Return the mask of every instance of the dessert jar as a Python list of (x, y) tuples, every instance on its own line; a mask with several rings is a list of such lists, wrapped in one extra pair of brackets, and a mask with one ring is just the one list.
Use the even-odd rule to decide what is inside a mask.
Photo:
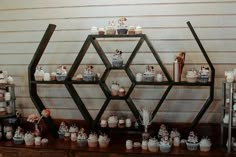
[(130, 35), (134, 35), (135, 33), (135, 31), (136, 27), (134, 26), (129, 26), (128, 29), (128, 34)]
[(129, 150), (133, 149), (133, 144), (132, 140), (126, 140), (126, 149)]
[(125, 121), (125, 126), (126, 128), (130, 128), (132, 124), (132, 122), (130, 118), (127, 118)]
[(35, 145), (37, 146), (41, 145), (41, 138), (42, 137), (38, 136), (36, 137), (35, 138)]

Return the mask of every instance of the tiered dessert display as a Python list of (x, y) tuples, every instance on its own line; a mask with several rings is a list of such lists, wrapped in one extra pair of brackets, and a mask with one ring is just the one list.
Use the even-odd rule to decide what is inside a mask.
[[(8, 140), (12, 140), (14, 135), (14, 130), (13, 125), (15, 121), (16, 117), (16, 112), (15, 99), (15, 90), (14, 79), (10, 76), (9, 76), (7, 71), (0, 70), (0, 121), (1, 119), (0, 128), (0, 140), (4, 139)], [(19, 137), (16, 134), (15, 139)]]
[[(236, 150), (236, 142), (232, 132), (233, 129), (236, 129), (236, 106), (235, 102), (236, 102), (235, 83), (236, 73), (233, 72), (235, 71), (226, 71), (225, 74), (225, 79), (222, 83), (222, 113), (221, 132), (221, 146), (226, 146), (229, 153), (233, 150)], [(225, 137), (225, 128), (227, 128), (227, 139), (223, 138)]]
[[(42, 56), (48, 42), (55, 28), (55, 25), (49, 25), (44, 37), (37, 50), (29, 66), (29, 87), (32, 100), (40, 113), (45, 107), (37, 92), (37, 84), (64, 84), (81, 113), (87, 124), (92, 129), (97, 129), (99, 122), (101, 127), (111, 127), (111, 128), (124, 125), (124, 119), (119, 119), (115, 116), (112, 116), (107, 119), (101, 119), (106, 108), (111, 100), (122, 100), (126, 102), (139, 126), (141, 126), (144, 119), (146, 126), (145, 113), (142, 117), (139, 111), (136, 107), (130, 95), (137, 85), (169, 86), (166, 90), (157, 105), (156, 105), (149, 118), (149, 122), (153, 119), (167, 96), (173, 86), (203, 86), (210, 87), (209, 96), (202, 108), (187, 130), (188, 131), (195, 127), (213, 100), (214, 88), (214, 81), (215, 73), (214, 68), (209, 59), (201, 43), (189, 22), (187, 23), (197, 42), (210, 68), (211, 75), (210, 80), (205, 83), (198, 82), (174, 81), (165, 67), (157, 53), (145, 34), (141, 34), (143, 29), (138, 25), (135, 29), (135, 34), (132, 35), (134, 28), (128, 27), (130, 29), (129, 34), (116, 34), (116, 30), (113, 23), (110, 23), (109, 27), (105, 30), (105, 34), (99, 35), (99, 31), (104, 31), (104, 29), (97, 29), (93, 27), (91, 30), (92, 35), (88, 35), (81, 49), (67, 73), (64, 81), (37, 81), (34, 77), (35, 70)], [(126, 63), (119, 64), (119, 66), (110, 62), (102, 48), (97, 40), (99, 38), (110, 38), (114, 39), (121, 38), (138, 38), (137, 44), (131, 54)], [(91, 44), (92, 44), (104, 64), (106, 69), (99, 79), (92, 79), (88, 81), (81, 81), (84, 76), (78, 76), (75, 81), (73, 78), (88, 49)], [(151, 64), (149, 65), (144, 77), (148, 76), (148, 81), (144, 81), (141, 73), (141, 79), (131, 72), (130, 66), (136, 55), (144, 42), (146, 42), (148, 47), (158, 64), (161, 70), (161, 76), (166, 78), (166, 81), (161, 80), (158, 76), (157, 82), (153, 78), (155, 71)], [(92, 117), (85, 106), (86, 106), (73, 85), (74, 84), (98, 84), (104, 93), (106, 99), (100, 110), (93, 120)], [(111, 70), (124, 70), (131, 82), (131, 85), (127, 91), (121, 96), (112, 95), (114, 88), (117, 93), (117, 84), (112, 84), (112, 88), (110, 89), (105, 82)], [(158, 140), (162, 139), (149, 138), (148, 140), (142, 140), (142, 147), (155, 151), (160, 148)], [(95, 141), (98, 145), (99, 138), (98, 134), (92, 133), (88, 136), (88, 144), (91, 148), (95, 146)], [(53, 121), (49, 116), (45, 121), (50, 130), (57, 135), (58, 130)], [(64, 132), (64, 140), (70, 140), (70, 132)], [(125, 127), (131, 126), (132, 122), (125, 119)], [(168, 145), (166, 137), (161, 141), (164, 146)], [(127, 147), (133, 146), (134, 143), (127, 141)], [(119, 88), (118, 93), (124, 93), (124, 88)], [(91, 74), (90, 67), (85, 72), (85, 74)], [(107, 137), (101, 136), (100, 140), (103, 141)], [(162, 135), (168, 135), (165, 130)], [(181, 60), (185, 60), (183, 56)], [(136, 142), (135, 146), (139, 146)], [(165, 148), (164, 151), (168, 151)]]

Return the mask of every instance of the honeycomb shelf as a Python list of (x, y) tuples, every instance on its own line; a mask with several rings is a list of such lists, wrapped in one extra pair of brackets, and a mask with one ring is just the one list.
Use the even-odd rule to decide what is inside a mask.
[[(109, 104), (110, 100), (121, 100), (126, 102), (130, 110), (140, 125), (141, 125), (141, 116), (132, 99), (130, 95), (134, 91), (135, 86), (140, 85), (168, 86), (167, 87), (152, 113), (152, 118), (154, 118), (159, 109), (169, 93), (173, 86), (209, 86), (209, 96), (205, 103), (187, 130), (189, 131), (195, 127), (213, 100), (214, 94), (214, 86), (215, 70), (206, 52), (196, 34), (190, 22), (187, 22), (187, 24), (194, 37), (202, 52), (211, 70), (211, 80), (207, 83), (198, 83), (178, 82), (174, 82), (166, 68), (162, 62), (159, 56), (145, 34), (131, 35), (88, 35), (84, 43), (67, 74), (65, 81), (35, 81), (34, 77), (34, 73), (36, 68), (51, 37), (56, 27), (55, 25), (51, 24), (48, 27), (28, 67), (29, 87), (30, 95), (33, 102), (39, 114), (45, 107), (37, 93), (37, 84), (64, 84), (81, 113), (88, 126), (93, 129), (96, 127), (102, 115), (106, 109)], [(144, 42), (146, 42), (147, 46), (154, 57), (157, 63), (165, 76), (167, 81), (159, 82), (136, 82), (135, 77), (130, 68), (130, 66), (136, 55)], [(126, 63), (121, 67), (117, 68), (112, 66), (107, 57), (105, 53), (97, 40), (99, 38), (112, 38), (120, 39), (129, 38), (127, 39), (134, 38), (138, 39), (137, 43), (132, 52)], [(72, 79), (77, 69), (81, 63), (90, 45), (91, 45), (95, 48), (96, 52), (102, 61), (105, 67), (105, 70), (100, 79), (95, 81), (76, 81)], [(97, 115), (94, 120), (86, 108), (86, 106), (75, 89), (74, 84), (94, 84), (99, 85), (105, 96), (105, 101)], [(118, 70), (122, 70), (126, 73), (128, 78), (132, 82), (125, 96), (121, 97), (116, 96), (112, 96), (109, 88), (105, 82), (107, 78), (111, 71), (115, 71)], [(52, 132), (56, 132), (57, 128), (52, 119), (50, 118), (45, 118), (46, 123)]]

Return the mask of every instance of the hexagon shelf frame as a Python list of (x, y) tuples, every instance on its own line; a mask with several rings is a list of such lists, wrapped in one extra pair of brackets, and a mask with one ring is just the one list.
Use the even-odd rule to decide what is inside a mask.
[[(106, 108), (111, 100), (124, 100), (127, 104), (137, 121), (141, 124), (140, 114), (130, 96), (132, 92), (136, 85), (163, 85), (168, 86), (160, 100), (153, 111), (152, 116), (153, 119), (173, 86), (210, 86), (209, 96), (199, 112), (189, 127), (188, 131), (192, 130), (198, 123), (201, 118), (208, 108), (213, 100), (214, 96), (214, 88), (215, 70), (206, 52), (193, 28), (190, 22), (186, 22), (203, 54), (211, 70), (211, 78), (210, 82), (206, 83), (198, 83), (178, 82), (174, 82), (171, 77), (158, 55), (145, 34), (131, 35), (89, 35), (85, 41), (80, 51), (74, 61), (71, 67), (65, 80), (60, 82), (56, 81), (35, 81), (34, 77), (34, 73), (36, 68), (51, 37), (56, 27), (55, 25), (51, 24), (48, 27), (30, 63), (28, 68), (29, 88), (31, 98), (35, 106), (40, 114), (45, 107), (37, 93), (37, 84), (64, 84), (81, 113), (85, 120), (88, 126), (94, 129), (100, 119)], [(135, 77), (131, 71), (130, 66), (137, 53), (141, 46), (145, 41), (167, 79), (167, 81), (161, 82), (136, 82)], [(100, 45), (97, 40), (97, 38), (139, 38), (139, 40), (127, 62), (123, 67), (118, 68), (112, 67), (109, 61)], [(86, 81), (77, 81), (71, 80), (91, 44), (93, 45), (95, 49), (102, 61), (106, 68), (100, 80), (92, 81), (84, 82)], [(104, 93), (106, 97), (106, 99), (99, 112), (94, 120), (87, 110), (85, 105), (72, 84), (98, 84)], [(132, 83), (131, 82), (131, 86), (124, 97), (111, 96), (110, 91), (105, 82), (111, 70), (124, 70), (127, 74)], [(55, 124), (51, 118), (44, 118), (45, 121), (51, 132), (55, 133), (57, 132), (57, 128)]]

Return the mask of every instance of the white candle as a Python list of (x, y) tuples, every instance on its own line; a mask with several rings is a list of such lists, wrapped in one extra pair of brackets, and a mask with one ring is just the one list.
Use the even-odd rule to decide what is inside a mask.
[(174, 65), (174, 80), (175, 82), (179, 82), (179, 64), (177, 60), (175, 60)]
[(143, 124), (144, 126), (148, 126), (149, 124), (149, 112), (145, 109), (143, 109)]

